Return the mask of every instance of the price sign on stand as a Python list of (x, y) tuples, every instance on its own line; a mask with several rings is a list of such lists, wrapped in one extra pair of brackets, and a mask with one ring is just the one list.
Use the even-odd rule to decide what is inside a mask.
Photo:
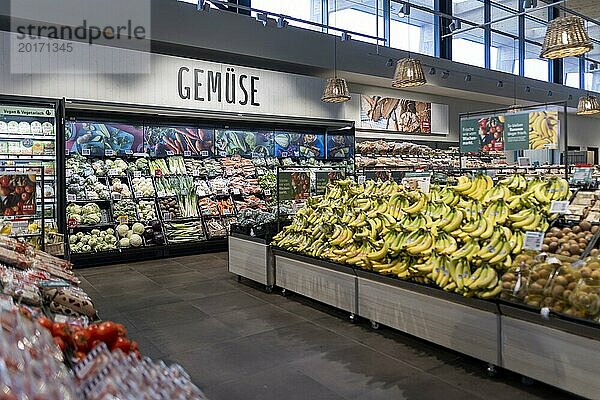
[(192, 175), (193, 177), (197, 177), (200, 176), (199, 171), (195, 170), (193, 172), (192, 170)]
[(576, 184), (588, 184), (591, 182), (593, 174), (593, 168), (585, 167), (578, 167), (573, 169), (573, 173), (569, 183)]
[(105, 153), (105, 156), (114, 156), (115, 152), (114, 151), (110, 149), (106, 149), (104, 153)]
[(112, 193), (112, 199), (116, 201), (122, 200), (121, 199), (121, 194), (119, 193)]
[(282, 152), (281, 155), (281, 157), (286, 158), (288, 157), (288, 152)]
[(143, 197), (143, 193), (141, 192), (135, 192), (135, 197), (138, 198), (138, 199)]
[(72, 194), (68, 194), (67, 197), (67, 201), (69, 202), (73, 202), (77, 200), (76, 197), (76, 195)]
[(119, 224), (128, 224), (128, 216), (119, 216), (118, 219)]
[(235, 195), (239, 195), (240, 194), (240, 190), (238, 188), (234, 188), (233, 190), (233, 194)]
[(157, 193), (157, 197), (165, 197), (166, 193), (163, 191), (158, 191)]
[(90, 149), (82, 149), (82, 155), (87, 156), (89, 156), (91, 154)]
[(172, 220), (172, 214), (169, 212), (165, 212), (163, 215), (163, 219), (166, 221), (168, 221)]
[(126, 155), (130, 155), (129, 156), (134, 154), (132, 150), (126, 150), (125, 153)]
[(141, 175), (141, 171), (134, 171), (133, 173), (133, 177), (136, 178), (141, 178), (142, 174)]
[(72, 170), (70, 169), (66, 169), (65, 171), (65, 175), (67, 178), (72, 176)]
[(172, 151), (166, 151), (166, 155), (169, 156), (173, 156), (174, 154), (174, 152)]
[(366, 180), (366, 177), (363, 175), (359, 175), (358, 178), (358, 182), (359, 184), (363, 184)]
[(74, 218), (69, 218), (67, 221), (67, 226), (70, 228), (76, 228), (78, 225), (77, 220)]
[(271, 191), (270, 189), (266, 189), (265, 188), (264, 193), (266, 196), (270, 196), (271, 195)]
[(162, 171), (160, 169), (156, 169), (154, 172), (155, 177), (162, 177)]
[(552, 201), (551, 204), (550, 209), (550, 213), (565, 214), (569, 213), (569, 201)]
[(191, 151), (184, 151), (183, 154), (184, 156), (189, 157), (191, 156)]
[(227, 155), (227, 152), (223, 151), (219, 151), (219, 156), (224, 157), (228, 156)]
[(207, 157), (209, 156), (209, 152), (205, 150), (201, 151), (200, 155), (203, 157)]
[(68, 156), (70, 155), (70, 150), (69, 149), (65, 149), (65, 155)]
[(523, 250), (530, 250), (539, 251), (542, 249), (543, 241), (545, 236), (545, 232), (530, 231), (525, 232), (525, 237), (523, 245)]
[(108, 171), (108, 175), (111, 176), (117, 176), (119, 175), (119, 171), (116, 169), (109, 169)]

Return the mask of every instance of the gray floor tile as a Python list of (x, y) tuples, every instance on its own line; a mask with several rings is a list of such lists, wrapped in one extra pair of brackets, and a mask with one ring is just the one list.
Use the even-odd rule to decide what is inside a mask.
[(250, 294), (240, 291), (228, 292), (189, 301), (191, 303), (204, 312), (211, 315), (218, 315), (251, 307), (258, 306), (265, 304), (265, 301)]
[(284, 398), (287, 400), (305, 400), (309, 399), (322, 400), (343, 400), (343, 397), (312, 379), (301, 372), (288, 368), (283, 369), (277, 368), (273, 368), (268, 370), (263, 371), (244, 377), (232, 382), (214, 387), (207, 387), (206, 394), (213, 400), (246, 400), (250, 399), (271, 400), (280, 400)]
[(154, 305), (147, 308), (139, 309), (126, 313), (127, 317), (135, 326), (149, 334), (153, 333), (155, 329), (162, 328), (171, 328), (175, 333), (179, 325), (190, 323), (200, 320), (209, 318), (209, 315), (185, 301), (179, 300), (179, 301), (166, 304)]
[(227, 282), (210, 280), (203, 280), (201, 281), (182, 285), (169, 289), (173, 293), (180, 298), (184, 300), (192, 300), (229, 292), (234, 292), (235, 288)]
[(293, 314), (277, 308), (269, 303), (260, 305), (236, 310), (229, 312), (220, 314), (215, 316), (217, 319), (225, 324), (242, 336), (247, 336), (287, 326), (298, 323), (304, 322), (305, 320)]
[(199, 272), (189, 271), (190, 272), (185, 272), (167, 275), (151, 276), (150, 279), (159, 285), (164, 288), (173, 288), (179, 286), (183, 286), (188, 285), (191, 283), (197, 282), (205, 278)]

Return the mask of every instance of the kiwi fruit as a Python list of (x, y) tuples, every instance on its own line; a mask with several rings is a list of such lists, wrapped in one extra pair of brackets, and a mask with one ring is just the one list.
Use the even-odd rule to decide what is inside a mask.
[(547, 279), (542, 278), (538, 279), (535, 283), (537, 283), (541, 288), (542, 286), (542, 288), (546, 286), (547, 282), (548, 282)]
[(507, 282), (514, 281), (516, 280), (516, 276), (512, 273), (510, 272), (508, 272), (504, 274), (501, 279), (503, 282)]
[(577, 234), (581, 232), (582, 228), (579, 226), (574, 226), (572, 230), (573, 233)]
[(558, 298), (562, 296), (565, 290), (565, 287), (560, 285), (554, 285), (552, 289), (551, 293), (554, 298)]
[(572, 291), (573, 290), (577, 287), (577, 282), (573, 281), (571, 282), (567, 285), (567, 289)]
[(563, 236), (563, 232), (559, 230), (559, 231), (556, 232), (554, 236), (559, 239), (562, 239), (564, 235)]
[(571, 256), (571, 253), (568, 251), (561, 251), (561, 253), (560, 254), (564, 256)]
[(510, 290), (514, 288), (513, 282), (507, 281), (506, 281), (502, 283), (502, 285), (503, 289), (508, 290)]
[(594, 257), (599, 255), (600, 254), (600, 250), (595, 248), (596, 249), (592, 249), (590, 253), (591, 254), (589, 255)]
[(560, 232), (560, 229), (556, 227), (554, 227), (550, 229), (550, 233), (554, 235), (559, 232)]
[(594, 280), (600, 280), (600, 270), (598, 269), (592, 271), (590, 278)]
[(557, 285), (564, 286), (568, 285), (568, 281), (564, 276), (560, 276), (560, 275), (555, 277), (554, 282)]
[(566, 227), (562, 229), (563, 234), (565, 235), (569, 235), (572, 231), (569, 227)]
[(543, 244), (542, 246), (542, 250), (543, 252), (547, 252), (551, 249), (550, 248), (548, 244)]
[(577, 239), (582, 239), (586, 237), (586, 233), (585, 232), (581, 232), (577, 234)]
[(582, 267), (580, 271), (581, 277), (585, 278), (589, 278), (591, 276), (592, 270), (587, 266), (583, 267)]
[(592, 233), (596, 233), (600, 228), (598, 225), (593, 225), (595, 226), (592, 226), (590, 230)]
[(582, 221), (579, 225), (580, 229), (584, 231), (590, 231), (592, 228), (592, 226), (590, 222), (586, 221)]

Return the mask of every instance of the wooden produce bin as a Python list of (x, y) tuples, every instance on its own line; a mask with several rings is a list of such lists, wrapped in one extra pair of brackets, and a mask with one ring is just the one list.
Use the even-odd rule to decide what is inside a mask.
[(575, 322), (567, 322), (551, 316), (549, 320), (543, 320), (540, 315), (533, 312), (519, 310), (508, 307), (502, 307), (503, 315), (501, 319), (502, 328), (501, 343), (501, 348), (503, 367), (507, 369), (573, 393), (586, 398), (595, 399), (600, 399), (600, 382), (597, 378), (597, 369), (600, 358), (600, 328)]
[(271, 291), (275, 283), (275, 277), (273, 257), (269, 246), (265, 240), (248, 236), (233, 234), (228, 237), (228, 271), (237, 275), (265, 285), (267, 291)]
[(499, 345), (500, 317), (496, 304), (478, 299), (468, 298), (396, 279), (358, 270), (358, 316), (370, 319), (373, 324), (379, 323), (468, 355), (496, 366), (500, 365)]
[(352, 268), (290, 253), (274, 250), (275, 258), (275, 267), (276, 285), (288, 291), (300, 294), (313, 299), (351, 313), (352, 320), (357, 309), (357, 278)]

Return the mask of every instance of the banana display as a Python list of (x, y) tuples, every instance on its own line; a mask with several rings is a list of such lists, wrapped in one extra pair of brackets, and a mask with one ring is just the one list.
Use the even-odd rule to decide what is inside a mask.
[(552, 112), (541, 111), (529, 113), (529, 149), (557, 149), (558, 147), (559, 136), (558, 131), (559, 131), (558, 112)]
[(355, 266), (382, 274), (431, 285), (469, 297), (492, 298), (502, 291), (499, 272), (511, 267), (513, 257), (521, 252), (526, 231), (545, 231), (554, 215), (549, 214), (550, 203), (554, 200), (563, 200), (570, 197), (568, 182), (559, 178), (526, 180), (522, 175), (513, 175), (495, 184), (488, 175), (479, 175), (475, 177), (461, 176), (455, 186), (433, 186), (429, 194), (416, 190), (408, 190), (393, 181), (368, 181), (361, 185), (349, 180), (342, 180), (329, 185), (325, 195), (309, 198), (304, 208), (298, 211), (292, 223), (276, 235), (272, 244), (276, 247), (335, 262)]

